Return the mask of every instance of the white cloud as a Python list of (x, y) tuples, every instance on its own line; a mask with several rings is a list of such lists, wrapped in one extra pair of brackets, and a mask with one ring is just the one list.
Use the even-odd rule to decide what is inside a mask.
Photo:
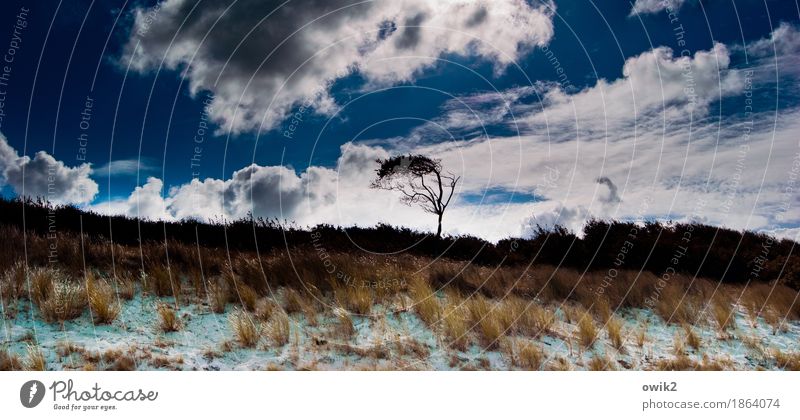
[(797, 26), (783, 21), (771, 34), (769, 38), (762, 39), (747, 45), (747, 52), (757, 57), (772, 56), (782, 56), (797, 55), (800, 51), (800, 32)]
[(529, 116), (519, 119), (530, 124), (532, 129), (538, 131), (550, 131), (559, 141), (564, 136), (576, 139), (616, 137), (627, 133), (644, 124), (663, 125), (664, 122), (683, 123), (703, 117), (707, 114), (709, 105), (722, 98), (742, 92), (743, 79), (737, 71), (729, 69), (730, 57), (727, 47), (717, 42), (711, 50), (695, 52), (693, 57), (684, 55), (676, 57), (669, 47), (659, 47), (627, 59), (623, 68), (623, 77), (613, 81), (600, 80), (593, 86), (574, 94), (567, 94), (557, 85), (544, 94), (544, 104), (530, 107)]
[(686, 0), (636, 0), (630, 13), (631, 15), (635, 15), (636, 13), (643, 14), (651, 14), (660, 12), (664, 10), (676, 11), (679, 10)]
[(93, 174), (97, 177), (132, 176), (142, 173), (148, 173), (154, 171), (156, 168), (149, 159), (142, 158), (144, 159), (123, 159), (111, 161), (103, 165), (93, 169)]
[(263, 121), (266, 129), (273, 127), (285, 117), (292, 107), (302, 103), (312, 104), (317, 112), (330, 115), (337, 108), (327, 89), (333, 81), (356, 70), (362, 73), (371, 85), (383, 85), (411, 79), (420, 71), (433, 65), (441, 54), (469, 55), (492, 61), (499, 72), (530, 48), (547, 43), (553, 35), (552, 17), (554, 10), (552, 3), (533, 5), (524, 0), (453, 0), (432, 2), (423, 0), (381, 1), (355, 3), (351, 0), (310, 0), (302, 3), (290, 2), (281, 8), (276, 1), (246, 0), (232, 3), (221, 0), (209, 0), (198, 3), (181, 0), (167, 0), (161, 3), (154, 22), (145, 9), (137, 9), (131, 35), (120, 62), (142, 72), (158, 69), (161, 62), (169, 69), (179, 69), (187, 76), (192, 93), (210, 89), (215, 95), (210, 110), (211, 119), (236, 132), (258, 129)]
[(20, 156), (16, 150), (8, 144), (6, 137), (0, 132), (0, 186), (10, 185), (18, 195), (36, 198), (43, 198), (55, 204), (73, 203), (78, 204), (87, 203), (93, 200), (98, 191), (98, 185), (90, 177), (92, 170), (89, 164), (85, 163), (71, 168), (44, 151), (39, 151), (31, 158), (27, 156)]

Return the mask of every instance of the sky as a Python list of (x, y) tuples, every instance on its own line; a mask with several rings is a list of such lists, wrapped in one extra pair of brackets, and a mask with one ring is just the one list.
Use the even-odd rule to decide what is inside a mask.
[(350, 0), (57, 1), (7, 0), (0, 4), (0, 187), (5, 197), (26, 195), (99, 212), (159, 220), (244, 218), (250, 214), (310, 226), (323, 223), (345, 226), (385, 223), (435, 231), (436, 217), (401, 202), (396, 192), (370, 189), (379, 158), (410, 153), (431, 155), (461, 179), (443, 220), (445, 234), (471, 234), (490, 240), (522, 236), (559, 224), (578, 232), (588, 219), (691, 221), (797, 238), (800, 222), (797, 188), (800, 175), (800, 8), (795, 0), (660, 0), (613, 1), (455, 0), (354, 1)]

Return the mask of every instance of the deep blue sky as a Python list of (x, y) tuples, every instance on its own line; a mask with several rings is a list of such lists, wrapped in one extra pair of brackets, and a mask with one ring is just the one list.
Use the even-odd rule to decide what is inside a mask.
[[(188, 162), (192, 154), (192, 139), (202, 109), (201, 98), (192, 98), (178, 72), (166, 70), (159, 74), (127, 73), (118, 60), (132, 24), (131, 10), (144, 3), (136, 1), (40, 1), (4, 0), (0, 6), (0, 45), (6, 44), (20, 6), (30, 8), (28, 28), (24, 30), (22, 47), (16, 58), (6, 103), (7, 118), (1, 129), (12, 146), (27, 156), (43, 149), (69, 165), (78, 165), (76, 139), (86, 96), (94, 98), (87, 158), (96, 168), (112, 160), (141, 158), (156, 169), (142, 174), (163, 177), (166, 186), (182, 184), (192, 178)], [(385, 118), (404, 117), (401, 121), (380, 124), (361, 134), (360, 139), (375, 139), (405, 136), (424, 119), (435, 118), (450, 97), (434, 91), (442, 90), (456, 96), (494, 90), (482, 80), (459, 66), (442, 64), (420, 76), (413, 84), (434, 90), (402, 89), (372, 93), (348, 105), (339, 117), (321, 131), (328, 118), (307, 114), (293, 141), (282, 137), (280, 128), (260, 135), (257, 142), (255, 133), (206, 140), (205, 160), (200, 177), (224, 178), (253, 161), (262, 165), (288, 164), (300, 171), (310, 164), (332, 166), (339, 155), (339, 147), (370, 125)], [(588, 1), (556, 0), (555, 34), (548, 48), (555, 52), (577, 90), (595, 84), (598, 78), (619, 79), (625, 59), (661, 45), (675, 47), (675, 37), (664, 13), (628, 17), (632, 5), (623, 1)], [(691, 1), (680, 10), (680, 19), (687, 33), (689, 50), (708, 50), (714, 41), (738, 45), (766, 37), (781, 22), (798, 22), (798, 9), (793, 1), (736, 1)], [(510, 66), (503, 75), (494, 75), (491, 63), (456, 57), (447, 57), (487, 77), (498, 90), (528, 85), (530, 80), (556, 80), (553, 68), (543, 57), (541, 49), (526, 55), (520, 65), (525, 74)], [(111, 187), (100, 175), (98, 200), (125, 196), (145, 178), (114, 177)], [(357, 97), (362, 80), (356, 74), (336, 83), (332, 93), (341, 104)]]

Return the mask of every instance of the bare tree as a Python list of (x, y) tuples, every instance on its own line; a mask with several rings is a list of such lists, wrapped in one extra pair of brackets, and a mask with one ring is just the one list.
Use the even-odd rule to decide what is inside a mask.
[(409, 206), (416, 204), (425, 211), (437, 215), (438, 221), (437, 237), (441, 237), (443, 215), (452, 198), (456, 186), (460, 178), (449, 172), (444, 171), (440, 160), (421, 155), (399, 155), (384, 159), (378, 159), (377, 163), (381, 166), (376, 170), (377, 176), (370, 187), (380, 189), (398, 191), (403, 195), (401, 200)]

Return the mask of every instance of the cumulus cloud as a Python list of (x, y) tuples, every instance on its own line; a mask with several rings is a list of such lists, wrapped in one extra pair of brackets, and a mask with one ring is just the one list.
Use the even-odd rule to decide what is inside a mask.
[(20, 156), (16, 150), (8, 144), (6, 137), (0, 132), (0, 186), (10, 185), (18, 195), (36, 198), (43, 198), (55, 204), (78, 204), (87, 203), (93, 200), (98, 191), (98, 185), (90, 177), (92, 170), (90, 165), (86, 163), (71, 168), (44, 151), (39, 151), (31, 158), (27, 156)]
[(363, 75), (371, 86), (389, 84), (412, 79), (419, 71), (434, 65), (441, 54), (457, 54), (491, 60), (498, 73), (532, 47), (545, 44), (552, 38), (554, 6), (551, 2), (534, 5), (524, 0), (456, 0), (432, 2), (423, 0), (356, 2), (352, 0), (313, 0), (300, 3), (256, 0), (210, 0), (197, 3), (184, 0), (166, 0), (153, 12), (143, 8), (136, 9), (130, 37), (120, 61), (141, 73), (165, 67), (181, 70), (188, 79), (191, 92), (212, 91), (215, 95), (209, 111), (213, 120), (235, 133), (260, 128), (273, 128), (298, 104), (310, 105), (320, 114), (331, 114), (337, 107), (327, 90), (332, 82), (355, 71)]
[(651, 14), (660, 12), (666, 10), (677, 11), (684, 4), (686, 0), (636, 0), (630, 13), (631, 15), (640, 14)]
[(556, 140), (581, 138), (585, 139), (614, 137), (631, 131), (646, 124), (661, 126), (666, 121), (683, 123), (706, 116), (710, 104), (723, 98), (742, 92), (743, 78), (737, 71), (729, 69), (730, 53), (725, 45), (716, 43), (711, 50), (695, 52), (694, 56), (682, 55), (676, 56), (669, 47), (659, 47), (627, 59), (623, 67), (623, 77), (613, 81), (599, 80), (595, 85), (574, 94), (565, 93), (559, 86), (555, 86), (544, 93), (543, 105), (537, 104), (523, 121), (529, 122), (534, 131), (550, 131)]
[(783, 21), (771, 34), (769, 38), (761, 39), (747, 46), (748, 53), (757, 57), (772, 56), (790, 56), (800, 54), (800, 32), (797, 26)]
[(590, 212), (584, 207), (579, 205), (574, 207), (569, 208), (557, 203), (554, 208), (547, 210), (534, 212), (534, 214), (528, 217), (523, 221), (522, 232), (522, 237), (531, 237), (537, 235), (540, 229), (546, 231), (552, 231), (557, 225), (566, 228), (570, 231), (580, 233), (583, 227), (591, 216)]

